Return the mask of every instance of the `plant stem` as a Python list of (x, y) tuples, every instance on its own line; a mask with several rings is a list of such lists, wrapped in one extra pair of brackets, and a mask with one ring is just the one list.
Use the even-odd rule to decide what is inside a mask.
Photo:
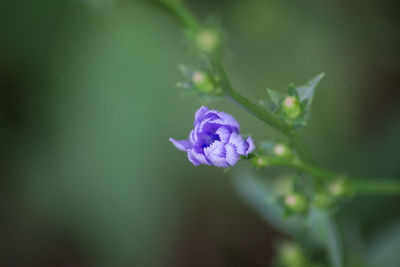
[(316, 179), (330, 180), (344, 178), (346, 179), (346, 186), (348, 187), (349, 191), (358, 194), (400, 194), (400, 185), (399, 181), (386, 179), (378, 181), (372, 179), (358, 178), (333, 172), (320, 168), (316, 167), (313, 165), (305, 163), (298, 161), (279, 159), (272, 158), (267, 161), (268, 166), (278, 166), (287, 167), (301, 171), (312, 176)]
[[(242, 95), (233, 88), (218, 53), (213, 53), (208, 55), (212, 63), (221, 77), (221, 81), (226, 97), (236, 103), (242, 108), (267, 124), (283, 133), (290, 141), (293, 147), (295, 147), (303, 161), (311, 162), (311, 158), (305, 148), (301, 140), (295, 132), (292, 125), (290, 125), (284, 121), (279, 119), (275, 116), (257, 105)], [(195, 33), (201, 30), (202, 26), (194, 16), (182, 5), (173, 0), (154, 0), (154, 3), (157, 4), (165, 10), (185, 29)]]
[(148, 2), (152, 3), (161, 7), (162, 8), (176, 20), (184, 29), (191, 30), (194, 32), (198, 32), (202, 27), (200, 23), (198, 21), (182, 4), (175, 0), (149, 0)]
[[(290, 141), (292, 146), (296, 149), (303, 162), (297, 161), (285, 161), (276, 159), (272, 159), (268, 162), (270, 166), (283, 166), (295, 169), (311, 175), (316, 178), (328, 180), (341, 177), (348, 178), (348, 184), (352, 192), (374, 194), (400, 194), (400, 183), (396, 181), (374, 181), (362, 179), (352, 178), (334, 173), (317, 167), (312, 164), (311, 158), (303, 143), (299, 137), (294, 131), (293, 126), (277, 118), (272, 114), (258, 106), (235, 90), (232, 86), (221, 60), (221, 55), (216, 52), (212, 52), (207, 55), (221, 77), (221, 84), (227, 97), (248, 112), (267, 124), (283, 133)], [(197, 33), (204, 28), (199, 21), (180, 3), (176, 0), (147, 0), (147, 1), (159, 6), (174, 18), (184, 29), (193, 33)]]
[(334, 177), (339, 177), (341, 176), (337, 174), (320, 168), (318, 168), (313, 165), (301, 162), (297, 160), (290, 160), (274, 158), (272, 158), (267, 160), (267, 166), (277, 166), (288, 167), (308, 174), (318, 179), (330, 180), (336, 178)]
[(399, 181), (386, 179), (382, 181), (374, 181), (363, 179), (357, 178), (359, 179), (352, 179), (348, 181), (348, 185), (350, 190), (354, 192), (365, 194), (400, 194), (400, 185)]

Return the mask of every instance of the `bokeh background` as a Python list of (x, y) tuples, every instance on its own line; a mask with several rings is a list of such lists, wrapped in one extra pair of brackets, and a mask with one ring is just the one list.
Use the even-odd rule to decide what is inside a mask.
[[(185, 139), (191, 128), (194, 114), (200, 105), (196, 98), (183, 98), (174, 83), (182, 79), (177, 68), (178, 63), (197, 63), (198, 59), (185, 40), (181, 30), (168, 15), (139, 1), (117, 0), (0, 0), (0, 7), (0, 266), (272, 266), (276, 252), (276, 243), (288, 237), (276, 230), (242, 200), (233, 187), (230, 175), (217, 168), (191, 166), (186, 157), (169, 143), (168, 138)], [(301, 132), (317, 162), (328, 168), (367, 177), (400, 177), (400, 32), (399, 4), (395, 0), (351, 1), (232, 0), (228, 1), (187, 1), (192, 10), (203, 20), (212, 15), (219, 19), (227, 37), (226, 63), (235, 88), (253, 100), (267, 99), (266, 88), (284, 89), (291, 82), (301, 84), (321, 71), (327, 73), (316, 93), (310, 125)], [(373, 246), (386, 266), (399, 266), (400, 234), (400, 199), (396, 197), (357, 197), (343, 207), (338, 220), (354, 225), (358, 235), (345, 235), (354, 242), (347, 250), (353, 255), (361, 255)], [(241, 124), (242, 131), (253, 135), (256, 142), (276, 136), (276, 132), (225, 99), (209, 106), (233, 114)], [(366, 266), (349, 263), (345, 266)]]

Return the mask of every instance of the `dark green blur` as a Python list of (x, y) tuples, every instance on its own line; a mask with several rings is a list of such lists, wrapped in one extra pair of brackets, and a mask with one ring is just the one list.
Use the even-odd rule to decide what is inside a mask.
[[(0, 5), (0, 237), (0, 266), (272, 266), (276, 259), (277, 244), (287, 237), (264, 222), (259, 215), (245, 204), (235, 192), (228, 173), (213, 167), (192, 167), (184, 153), (179, 152), (167, 138), (185, 139), (192, 127), (194, 113), (202, 104), (195, 98), (185, 98), (174, 84), (183, 79), (177, 67), (179, 63), (195, 64), (199, 60), (175, 22), (161, 11), (140, 1), (116, 0), (1, 0)], [(309, 125), (300, 131), (316, 161), (326, 168), (358, 176), (400, 178), (400, 27), (396, 1), (310, 1), (269, 0), (201, 1), (188, 1), (191, 9), (203, 20), (212, 15), (219, 20), (227, 38), (225, 56), (231, 80), (238, 91), (256, 102), (268, 98), (266, 88), (283, 89), (291, 82), (301, 84), (322, 71), (326, 74), (315, 95)], [(376, 262), (385, 267), (399, 266), (400, 234), (400, 197), (358, 197), (345, 205), (338, 216), (343, 232), (347, 250), (351, 251), (345, 266), (364, 266), (361, 257), (372, 249), (377, 251)], [(211, 103), (210, 107), (232, 113), (240, 123), (242, 132), (253, 136), (256, 144), (267, 138), (275, 137), (279, 134), (226, 99)]]

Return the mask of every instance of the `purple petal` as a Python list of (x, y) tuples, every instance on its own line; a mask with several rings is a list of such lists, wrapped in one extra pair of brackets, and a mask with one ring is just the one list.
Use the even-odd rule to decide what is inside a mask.
[(249, 136), (246, 141), (248, 145), (248, 148), (245, 155), (247, 155), (252, 152), (255, 148), (255, 146), (252, 138), (250, 137), (252, 136)]
[(225, 159), (226, 153), (225, 148), (223, 143), (219, 141), (216, 141), (213, 143), (208, 147), (204, 149), (204, 152), (207, 158), (212, 164), (213, 165), (219, 167), (228, 167), (228, 165)]
[(194, 125), (198, 124), (200, 122), (205, 119), (205, 114), (209, 111), (207, 107), (203, 106), (201, 107), (197, 110), (197, 111), (195, 115), (195, 120)]
[(188, 150), (188, 156), (189, 160), (193, 163), (194, 166), (197, 166), (201, 164), (210, 165), (210, 164), (207, 160), (205, 156), (205, 155), (198, 153), (193, 149), (192, 148), (189, 152)]
[(215, 134), (219, 134), (218, 135), (220, 138), (221, 142), (226, 143), (228, 142), (230, 137), (232, 133), (232, 132), (228, 127), (222, 126), (216, 130)]
[(189, 140), (194, 144), (196, 143), (198, 139), (197, 135), (198, 125), (196, 125), (194, 129), (193, 129), (189, 135)]
[(168, 139), (174, 144), (176, 148), (182, 151), (187, 151), (193, 147), (192, 143), (188, 140), (181, 140), (179, 141), (172, 138)]
[(225, 146), (226, 154), (226, 160), (228, 164), (232, 166), (236, 164), (240, 157), (236, 150), (236, 147), (233, 145), (229, 143)]
[(233, 132), (229, 140), (229, 144), (230, 143), (236, 147), (237, 154), (238, 153), (242, 155), (245, 155), (247, 150), (248, 150), (249, 146), (249, 144), (245, 142), (241, 136), (235, 132)]
[(228, 114), (223, 112), (219, 112), (214, 110), (210, 110), (206, 115), (210, 114), (209, 113), (215, 114), (219, 117), (215, 118), (213, 118), (209, 121), (212, 123), (231, 126), (233, 127), (235, 131), (239, 132), (240, 128), (239, 124), (234, 117)]
[(202, 135), (203, 134), (214, 135), (218, 129), (219, 127), (220, 129), (221, 125), (210, 123), (206, 121), (203, 122), (205, 122), (204, 124), (202, 123), (199, 127), (199, 132), (200, 130)]

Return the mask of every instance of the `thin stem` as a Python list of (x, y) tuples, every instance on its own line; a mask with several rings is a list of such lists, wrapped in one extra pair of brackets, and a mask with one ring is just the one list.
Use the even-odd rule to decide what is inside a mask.
[(150, 3), (156, 4), (157, 5), (164, 9), (169, 14), (184, 28), (188, 30), (191, 30), (195, 32), (199, 31), (202, 27), (198, 21), (182, 4), (175, 0), (150, 0)]
[[(211, 51), (208, 55), (217, 72), (221, 77), (221, 84), (227, 97), (244, 109), (267, 124), (283, 133), (290, 141), (292, 146), (296, 148), (303, 162), (297, 161), (270, 160), (268, 165), (275, 166), (284, 166), (299, 170), (309, 174), (316, 178), (329, 180), (338, 177), (343, 177), (350, 178), (350, 177), (337, 174), (317, 167), (313, 165), (309, 154), (301, 140), (294, 130), (293, 126), (277, 118), (272, 114), (258, 106), (235, 90), (232, 86), (228, 76), (222, 63), (220, 54)], [(175, 0), (147, 0), (157, 5), (164, 9), (169, 14), (185, 29), (196, 33), (200, 31), (203, 27), (199, 21), (181, 4)], [(361, 179), (352, 178), (348, 180), (348, 184), (352, 191), (359, 193), (366, 193), (373, 194), (375, 193), (400, 194), (400, 183), (396, 181), (379, 181), (379, 182)]]
[(288, 167), (308, 174), (318, 179), (330, 180), (336, 178), (334, 177), (339, 177), (342, 175), (319, 168), (318, 168), (313, 165), (301, 162), (297, 160), (293, 160), (279, 159), (272, 158), (267, 161), (268, 166), (277, 166)]
[[(284, 121), (279, 119), (275, 116), (257, 105), (242, 95), (233, 88), (218, 53), (214, 53), (209, 55), (211, 61), (221, 77), (221, 81), (226, 97), (236, 103), (242, 108), (262, 121), (283, 133), (290, 141), (293, 147), (295, 147), (303, 161), (311, 162), (311, 158), (297, 134), (295, 133), (292, 125), (290, 125)], [(165, 10), (184, 28), (197, 33), (202, 27), (200, 23), (184, 6), (172, 0), (154, 0), (154, 3), (159, 5)]]
[(305, 163), (298, 161), (290, 161), (282, 159), (274, 159), (268, 159), (268, 166), (277, 166), (288, 167), (305, 173), (310, 175), (316, 179), (330, 180), (344, 178), (346, 179), (346, 185), (349, 191), (358, 194), (400, 194), (400, 185), (399, 181), (393, 180), (384, 180), (376, 181), (372, 179), (358, 178), (333, 172), (320, 168), (316, 167), (313, 165)]
[(283, 121), (278, 119), (272, 114), (268, 112), (261, 108), (245, 97), (233, 89), (227, 74), (220, 60), (213, 58), (212, 61), (221, 77), (221, 82), (224, 89), (227, 97), (231, 99), (241, 107), (261, 120), (269, 125), (270, 125), (287, 135), (290, 135), (294, 128), (290, 126)]
[(360, 178), (356, 179), (352, 179), (348, 181), (348, 185), (350, 190), (354, 192), (365, 194), (400, 194), (400, 185), (399, 181), (385, 179), (384, 181), (374, 181), (363, 179), (358, 179)]

